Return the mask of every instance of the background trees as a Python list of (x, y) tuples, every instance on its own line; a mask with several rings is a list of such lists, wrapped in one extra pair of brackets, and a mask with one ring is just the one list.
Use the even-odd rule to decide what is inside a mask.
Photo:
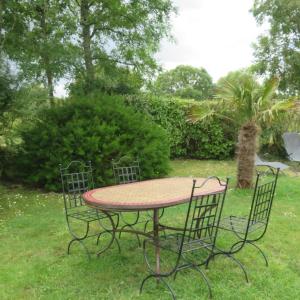
[(213, 93), (213, 85), (211, 76), (207, 72), (204, 68), (196, 68), (191, 66), (185, 65), (181, 65), (169, 71), (166, 71), (160, 74), (154, 84), (153, 89), (156, 93), (168, 94), (172, 94), (178, 96), (182, 98), (186, 98), (200, 100), (207, 99), (211, 97)]
[(70, 16), (65, 7), (65, 1), (57, 0), (36, 0), (32, 1), (24, 0), (12, 0), (3, 2), (3, 11), (2, 20), (3, 36), (2, 38), (3, 50), (9, 58), (16, 63), (15, 68), (19, 70), (21, 79), (28, 81), (43, 83), (48, 90), (50, 102), (53, 104), (55, 82), (65, 75), (71, 69), (72, 61), (76, 60), (73, 55), (71, 39), (72, 33), (71, 27)]
[(269, 23), (270, 27), (269, 32), (259, 37), (258, 41), (254, 47), (256, 60), (256, 69), (259, 74), (263, 74), (269, 76), (278, 76), (280, 79), (279, 89), (287, 95), (298, 95), (300, 90), (300, 4), (299, 0), (255, 0), (252, 12), (258, 23), (261, 24), (265, 21)]
[(3, 0), (0, 7), (0, 49), (12, 60), (16, 63), (16, 68), (20, 70), (23, 79), (43, 82), (49, 91), (49, 98), (53, 104), (54, 83), (67, 75), (72, 78), (81, 78), (85, 85), (84, 91), (89, 92), (106, 78), (97, 74), (105, 75), (110, 67), (126, 69), (142, 75), (157, 67), (153, 55), (158, 50), (160, 39), (169, 36), (169, 22), (170, 16), (174, 9), (170, 0), (160, 0), (150, 1), (144, 0), (138, 1), (106, 0), (102, 1), (86, 0), (8, 0)]

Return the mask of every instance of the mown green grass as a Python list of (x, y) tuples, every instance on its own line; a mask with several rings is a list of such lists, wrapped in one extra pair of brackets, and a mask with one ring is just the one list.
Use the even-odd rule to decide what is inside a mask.
[[(94, 256), (89, 263), (80, 246), (74, 246), (71, 256), (66, 254), (66, 245), (70, 238), (65, 222), (61, 195), (34, 190), (29, 190), (22, 187), (0, 185), (1, 247), (0, 299), (114, 299), (118, 300), (137, 299), (170, 299), (169, 295), (162, 285), (157, 287), (154, 282), (147, 282), (143, 294), (139, 296), (139, 286), (147, 271), (144, 261), (141, 248), (137, 247), (137, 242), (134, 236), (128, 234), (123, 236), (120, 242), (122, 250), (120, 254), (115, 246), (98, 258)], [(269, 228), (264, 238), (259, 244), (268, 255), (270, 266), (265, 268), (263, 260), (254, 248), (245, 248), (238, 256), (249, 272), (250, 284), (246, 283), (239, 268), (229, 259), (221, 257), (212, 262), (209, 270), (205, 271), (213, 286), (213, 299), (300, 299), (300, 178), (291, 172), (280, 175)], [(200, 176), (205, 177), (209, 175), (232, 176), (231, 185), (226, 201), (224, 214), (234, 211), (240, 213), (247, 211), (251, 200), (251, 191), (237, 191), (233, 189), (234, 184), (235, 166), (234, 162), (204, 161), (185, 161), (181, 160), (172, 162), (172, 170), (168, 176)], [(198, 274), (189, 270), (181, 273), (175, 281), (169, 280), (179, 299), (207, 299), (207, 288)], [(164, 220), (170, 223), (183, 219), (185, 206), (178, 206), (167, 210)], [(226, 235), (221, 235), (219, 243), (222, 247), (230, 243)], [(95, 244), (89, 244), (92, 249), (96, 250)]]

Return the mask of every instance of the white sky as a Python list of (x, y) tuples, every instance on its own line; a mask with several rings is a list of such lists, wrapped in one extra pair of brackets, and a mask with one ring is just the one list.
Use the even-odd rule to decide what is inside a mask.
[(173, 29), (172, 32), (176, 40), (175, 44), (165, 41), (161, 44), (161, 49), (157, 56), (165, 69), (171, 69), (181, 64), (191, 65), (195, 67), (204, 67), (213, 78), (214, 82), (231, 71), (249, 66), (253, 60), (253, 51), (251, 44), (256, 41), (257, 36), (263, 32), (263, 28), (258, 27), (254, 18), (249, 11), (253, 4), (254, 0), (176, 0), (175, 2), (178, 8), (178, 14), (172, 20)]
[[(174, 0), (175, 4), (178, 8), (178, 14), (172, 18), (172, 33), (175, 39), (175, 43), (167, 41), (162, 42), (160, 52), (155, 56), (165, 69), (170, 69), (174, 68), (178, 65), (184, 64), (196, 67), (204, 67), (213, 78), (215, 82), (221, 77), (232, 71), (249, 66), (253, 61), (253, 51), (251, 44), (256, 41), (257, 36), (262, 33), (266, 26), (263, 28), (257, 26), (255, 20), (249, 11), (253, 4), (254, 0)], [(65, 96), (66, 92), (64, 88), (65, 80), (63, 80), (56, 86), (55, 93), (58, 96)]]

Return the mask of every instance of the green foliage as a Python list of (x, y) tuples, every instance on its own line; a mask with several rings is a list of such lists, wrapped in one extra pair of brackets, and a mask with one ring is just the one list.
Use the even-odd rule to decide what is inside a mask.
[(91, 84), (87, 84), (86, 78), (79, 73), (77, 75), (76, 81), (70, 84), (69, 88), (70, 96), (82, 96), (92, 93), (98, 92), (102, 93), (123, 95), (128, 94), (134, 94), (139, 92), (141, 88), (143, 83), (142, 76), (138, 73), (133, 71), (128, 68), (117, 66), (113, 63), (108, 63), (98, 66), (97, 64), (96, 69), (95, 79)]
[(202, 122), (193, 123), (188, 121), (188, 113), (190, 105), (200, 105), (203, 101), (199, 102), (159, 96), (144, 94), (145, 95), (131, 96), (126, 98), (127, 103), (132, 106), (138, 111), (148, 115), (156, 123), (163, 127), (167, 131), (171, 147), (171, 157), (185, 157), (203, 159), (224, 159), (233, 155), (234, 147), (235, 132), (224, 122), (222, 123), (216, 118), (209, 122), (204, 123)]
[(120, 158), (125, 155), (140, 159), (143, 178), (149, 178), (160, 177), (166, 173), (168, 169), (169, 145), (164, 130), (149, 121), (142, 115), (125, 106), (120, 98), (107, 96), (93, 96), (87, 98), (69, 100), (66, 104), (42, 111), (37, 122), (30, 128), (23, 131), (22, 136), (23, 140), (22, 151), (17, 161), (18, 175), (28, 183), (44, 187), (51, 190), (60, 190), (58, 167), (60, 163), (65, 165), (72, 160), (91, 160), (94, 167), (95, 180), (97, 185), (104, 185), (112, 183), (112, 175), (111, 160)]
[(269, 76), (279, 76), (281, 80), (279, 88), (283, 92), (288, 95), (295, 95), (299, 94), (300, 88), (300, 28), (299, 24), (300, 14), (300, 4), (299, 0), (255, 0), (252, 11), (254, 16), (259, 24), (268, 22), (270, 26), (269, 32), (259, 37), (257, 43), (254, 47), (256, 60), (256, 70), (259, 74), (263, 74)]
[(64, 2), (60, 0), (34, 0), (30, 1), (24, 0), (12, 0), (3, 2), (3, 17), (1, 26), (4, 34), (2, 38), (4, 51), (8, 56), (18, 64), (22, 77), (28, 80), (35, 80), (36, 83), (46, 83), (50, 98), (53, 98), (54, 81), (64, 76), (67, 72), (71, 70), (71, 65), (77, 60), (74, 56), (74, 47), (71, 42), (72, 29), (75, 29), (74, 23), (71, 27), (70, 13), (66, 10), (66, 6)]
[(196, 68), (191, 66), (185, 65), (179, 65), (175, 69), (161, 73), (154, 84), (153, 88), (153, 92), (157, 94), (168, 94), (177, 96), (182, 98), (200, 100), (207, 99), (212, 96), (213, 88), (212, 78), (211, 77), (204, 68)]

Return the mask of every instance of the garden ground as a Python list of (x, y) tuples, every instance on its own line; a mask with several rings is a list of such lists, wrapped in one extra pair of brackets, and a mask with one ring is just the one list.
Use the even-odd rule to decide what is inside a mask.
[[(71, 256), (66, 254), (66, 245), (70, 238), (66, 225), (63, 212), (63, 203), (61, 195), (37, 190), (29, 190), (19, 186), (9, 186), (2, 184), (0, 188), (1, 238), (1, 248), (0, 299), (113, 299), (118, 300), (141, 299), (170, 299), (170, 296), (163, 286), (156, 287), (154, 282), (146, 284), (143, 294), (139, 296), (139, 286), (147, 271), (144, 262), (141, 248), (138, 248), (135, 237), (127, 234), (122, 237), (120, 242), (122, 250), (120, 255), (116, 246), (98, 258), (94, 257), (89, 262), (79, 247), (74, 246)], [(270, 267), (265, 267), (263, 260), (254, 248), (245, 248), (238, 256), (249, 272), (250, 284), (246, 283), (239, 268), (228, 259), (220, 257), (211, 263), (209, 270), (205, 271), (213, 286), (213, 299), (300, 299), (300, 221), (300, 178), (291, 171), (280, 175), (268, 232), (259, 244), (268, 256)], [(234, 187), (235, 163), (231, 161), (210, 161), (178, 160), (172, 162), (172, 170), (168, 176), (194, 176), (205, 177), (209, 175), (232, 176), (231, 187)], [(204, 283), (196, 273), (188, 270), (178, 275), (177, 281), (169, 280), (179, 299), (193, 299), (208, 298), (207, 289)], [(237, 191), (230, 187), (226, 201), (224, 214), (234, 211), (239, 213), (246, 212), (250, 204), (252, 191)], [(185, 205), (167, 209), (165, 221), (171, 223), (184, 218)], [(224, 247), (227, 241), (221, 236), (219, 243)]]

